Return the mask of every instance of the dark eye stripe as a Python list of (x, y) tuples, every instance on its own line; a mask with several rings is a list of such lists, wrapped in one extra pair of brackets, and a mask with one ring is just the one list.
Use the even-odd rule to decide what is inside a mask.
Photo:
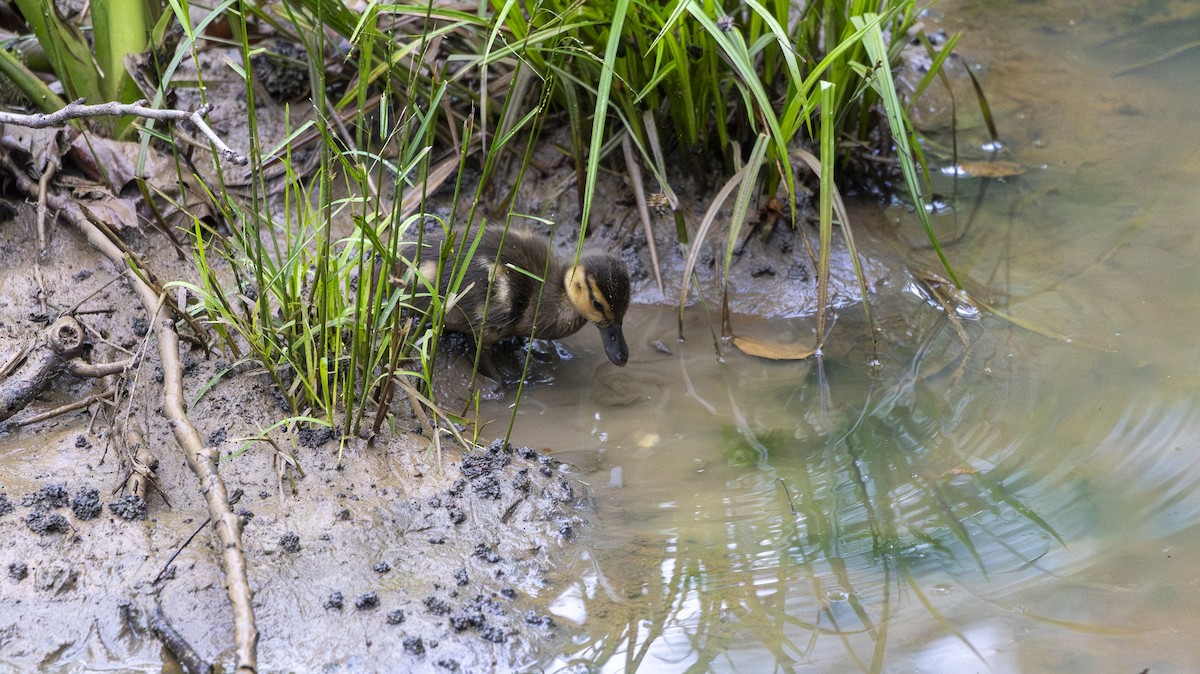
[(601, 307), (601, 311), (606, 320), (613, 320), (615, 317), (611, 308), (596, 284), (592, 279), (588, 279), (588, 284), (589, 296), (593, 303), (598, 303)]

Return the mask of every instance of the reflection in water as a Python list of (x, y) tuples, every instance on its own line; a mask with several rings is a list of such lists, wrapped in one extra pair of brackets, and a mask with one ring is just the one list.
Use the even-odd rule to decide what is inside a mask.
[[(845, 310), (824, 363), (763, 363), (731, 351), (716, 359), (701, 309), (692, 309), (688, 343), (676, 343), (671, 311), (635, 307), (626, 323), (633, 357), (625, 370), (614, 370), (586, 339), (568, 341), (577, 359), (549, 366), (554, 382), (529, 388), (514, 429), (513, 442), (553, 448), (592, 484), (601, 512), (597, 538), (554, 608), (578, 640), (546, 661), (551, 671), (579, 663), (582, 671), (804, 671), (1200, 672), (1200, 654), (1178, 635), (1200, 631), (1194, 560), (1200, 553), (1200, 473), (1193, 458), (1200, 445), (1200, 320), (1196, 315), (1200, 154), (1193, 139), (1200, 122), (1200, 50), (1186, 48), (1190, 39), (1154, 26), (1196, 26), (1200, 16), (1188, 3), (1040, 3), (963, 2), (937, 6), (965, 34), (962, 50), (979, 63), (1010, 159), (1029, 169), (1018, 177), (991, 183), (970, 228), (961, 228), (979, 184), (960, 178), (960, 236), (947, 252), (974, 293), (1006, 314), (961, 323), (965, 339), (946, 314), (908, 293), (876, 298), (883, 368), (872, 372), (865, 332)], [(799, 341), (811, 340), (811, 323), (799, 319), (762, 326)], [(964, 111), (960, 150), (987, 141)], [(497, 405), (484, 414), (506, 420), (509, 410)], [(898, 214), (901, 239), (912, 224)]]
[[(993, 391), (954, 401), (944, 363), (964, 347), (941, 315), (915, 297), (905, 296), (890, 316), (883, 305), (876, 310), (898, 335), (889, 354), (894, 364), (875, 377), (853, 343), (818, 367), (810, 362), (782, 364), (752, 360), (732, 351), (719, 363), (703, 340), (674, 345), (672, 354), (648, 346), (671, 342), (675, 321), (672, 312), (636, 307), (628, 323), (637, 326), (636, 368), (573, 379), (592, 359), (583, 357), (560, 368), (555, 389), (575, 392), (541, 412), (521, 410), (555, 424), (517, 424), (517, 441), (571, 447), (558, 412), (576, 411), (578, 448), (562, 457), (587, 470), (604, 501), (605, 534), (625, 534), (607, 550), (597, 550), (589, 574), (592, 591), (568, 590), (571, 607), (585, 594), (592, 640), (571, 657), (613, 670), (633, 668), (652, 658), (655, 672), (727, 666), (737, 669), (769, 653), (776, 662), (807, 662), (832, 648), (836, 657), (867, 671), (880, 669), (899, 591), (943, 624), (933, 596), (950, 594), (950, 585), (925, 586), (919, 580), (928, 570), (972, 574), (1030, 568), (1062, 539), (1040, 514), (1010, 494), (999, 469), (953, 442), (963, 419), (987, 416), (976, 408), (992, 405)], [(980, 337), (971, 348), (970, 359), (984, 364), (998, 358)], [(620, 489), (601, 487), (616, 466), (625, 477)], [(543, 390), (534, 394), (544, 403), (555, 395)], [(905, 314), (915, 317), (917, 325), (902, 323)], [(690, 334), (703, 334), (703, 326), (694, 323)], [(912, 346), (897, 340), (912, 334)]]

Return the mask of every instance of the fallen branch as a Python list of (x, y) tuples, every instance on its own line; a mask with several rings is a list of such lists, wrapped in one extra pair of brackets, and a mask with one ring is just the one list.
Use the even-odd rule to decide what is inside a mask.
[(52, 113), (24, 114), (0, 111), (0, 124), (11, 124), (32, 128), (44, 128), (64, 125), (68, 120), (106, 116), (133, 116), (160, 121), (186, 121), (192, 123), (203, 135), (207, 137), (222, 157), (237, 165), (246, 165), (250, 162), (247, 157), (236, 152), (226, 145), (206, 123), (205, 118), (212, 107), (206, 104), (193, 112), (178, 110), (149, 108), (145, 99), (129, 104), (114, 102), (92, 105), (86, 105), (79, 99)]
[(115, 397), (117, 391), (116, 387), (110, 387), (100, 393), (91, 395), (84, 398), (37, 415), (12, 422), (10, 426), (16, 428), (37, 424), (55, 417), (88, 407), (94, 403), (107, 401), (110, 396)]
[[(227, 491), (218, 471), (216, 450), (205, 447), (197, 431), (188, 418), (183, 405), (182, 370), (179, 358), (179, 338), (171, 318), (159, 317), (160, 297), (143, 277), (131, 272), (127, 278), (150, 317), (158, 343), (163, 375), (163, 413), (169, 421), (175, 438), (183, 450), (188, 465), (199, 480), (220, 543), (226, 588), (233, 615), (236, 671), (242, 674), (257, 674), (257, 633), (244, 551), (241, 539), (241, 522), (229, 506)], [(83, 234), (89, 243), (119, 268), (129, 268), (122, 249), (89, 220), (83, 210), (74, 200), (57, 193), (47, 194), (47, 202)], [(31, 196), (36, 195), (36, 183), (17, 167), (9, 153), (0, 153), (0, 165), (19, 189)]]
[(167, 620), (160, 608), (156, 605), (151, 611), (148, 621), (148, 625), (151, 631), (163, 645), (176, 658), (185, 674), (207, 674), (213, 672), (213, 666), (205, 661), (172, 625)]
[(63, 316), (39, 333), (32, 348), (26, 353), (24, 361), (15, 371), (0, 384), (0, 421), (4, 421), (21, 410), (47, 388), (54, 379), (65, 370), (68, 362), (84, 350), (84, 331), (74, 318)]
[[(179, 342), (172, 318), (158, 317), (159, 297), (146, 282), (135, 274), (128, 277), (144, 307), (150, 313), (158, 343), (163, 376), (163, 412), (169, 421), (176, 440), (183, 449), (187, 463), (200, 482), (218, 538), (221, 543), (226, 590), (230, 600), (234, 623), (234, 643), (238, 672), (253, 674), (257, 672), (257, 645), (258, 637), (244, 551), (241, 539), (241, 521), (229, 508), (227, 490), (217, 468), (216, 450), (204, 446), (199, 434), (188, 418), (183, 406), (182, 369), (179, 359)], [(114, 244), (76, 208), (64, 203), (63, 212), (86, 236), (90, 244), (116, 264), (123, 264), (125, 260), (119, 248)]]
[[(92, 364), (77, 357), (85, 348), (83, 327), (73, 317), (65, 316), (58, 319), (38, 334), (31, 344), (19, 354), (23, 360), (17, 360), (0, 370), (0, 422), (5, 421), (24, 408), (46, 390), (59, 375), (66, 373), (82, 378), (99, 378), (122, 373), (133, 367), (135, 360), (131, 358), (113, 362)], [(110, 387), (106, 391), (11, 424), (15, 427), (30, 425), (86, 407), (112, 394), (116, 388)]]

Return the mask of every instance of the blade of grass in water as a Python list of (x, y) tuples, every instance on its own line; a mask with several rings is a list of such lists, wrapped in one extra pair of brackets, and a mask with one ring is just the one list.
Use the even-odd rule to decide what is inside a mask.
[(820, 242), (818, 254), (817, 334), (816, 345), (818, 358), (822, 355), (825, 337), (828, 304), (829, 272), (832, 225), (834, 175), (833, 168), (835, 159), (833, 134), (834, 130), (833, 117), (835, 113), (833, 104), (836, 87), (832, 82), (822, 81), (820, 85), (821, 109), (821, 117), (819, 187), (819, 222)]
[[(863, 37), (863, 43), (873, 63), (877, 66), (875, 70), (876, 76), (873, 85), (880, 96), (892, 134), (906, 185), (928, 239), (951, 280), (961, 289), (962, 284), (951, 267), (932, 227), (918, 180), (918, 170), (914, 163), (907, 130), (909, 126), (898, 98), (890, 69), (887, 51), (881, 31), (877, 23), (866, 31)], [(855, 27), (863, 27), (877, 17), (873, 14), (868, 14), (863, 17), (851, 17)]]
[(760, 134), (753, 148), (745, 169), (748, 171), (741, 183), (732, 213), (728, 230), (722, 267), (722, 335), (726, 337), (733, 336), (729, 307), (729, 276), (734, 251), (741, 236), (741, 231), (745, 224), (752, 198), (758, 185), (758, 177), (765, 160), (771, 137), (765, 134)]
[(679, 299), (679, 338), (683, 340), (683, 315), (693, 270), (710, 229), (716, 220), (721, 208), (729, 196), (747, 177), (751, 169), (751, 165), (747, 164), (734, 174), (720, 189), (711, 202), (692, 241), (690, 250), (686, 259), (681, 285)]

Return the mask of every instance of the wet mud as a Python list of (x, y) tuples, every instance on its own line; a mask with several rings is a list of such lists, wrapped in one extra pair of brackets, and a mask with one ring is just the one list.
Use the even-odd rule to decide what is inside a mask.
[[(183, 353), (188, 412), (206, 443), (221, 451), (221, 469), (242, 520), (258, 625), (261, 672), (330, 669), (341, 671), (492, 671), (537, 661), (542, 648), (570, 637), (548, 616), (547, 603), (561, 561), (579, 554), (573, 541), (588, 529), (591, 509), (587, 488), (575, 479), (570, 468), (531, 449), (493, 445), (465, 454), (450, 439), (403, 433), (388, 440), (342, 442), (329, 429), (301, 428), (281, 441), (285, 449), (254, 440), (282, 414), (266, 379), (246, 371), (210, 384), (230, 364), (195, 347)], [(216, 543), (201, 495), (160, 411), (156, 350), (150, 347), (132, 381), (130, 401), (95, 418), (98, 405), (29, 426), (6, 426), (0, 433), (0, 624), (0, 669), (11, 671), (102, 669), (161, 672), (166, 654), (151, 628), (156, 609), (206, 661), (232, 666), (232, 626)], [(148, 325), (131, 293), (102, 259), (71, 232), (57, 231), (41, 270), (51, 308), (66, 308), (93, 294), (85, 308), (101, 309), (83, 318), (97, 360), (120, 347), (138, 351)], [(29, 209), (21, 206), (14, 219), (0, 225), (0, 304), (1, 362), (45, 324), (29, 264), (33, 227)], [(119, 438), (129, 426), (142, 432), (159, 465), (147, 499), (121, 493), (131, 463)], [(64, 375), (12, 422), (100, 391), (103, 382)], [(166, 274), (191, 275), (148, 239), (131, 237)]]

